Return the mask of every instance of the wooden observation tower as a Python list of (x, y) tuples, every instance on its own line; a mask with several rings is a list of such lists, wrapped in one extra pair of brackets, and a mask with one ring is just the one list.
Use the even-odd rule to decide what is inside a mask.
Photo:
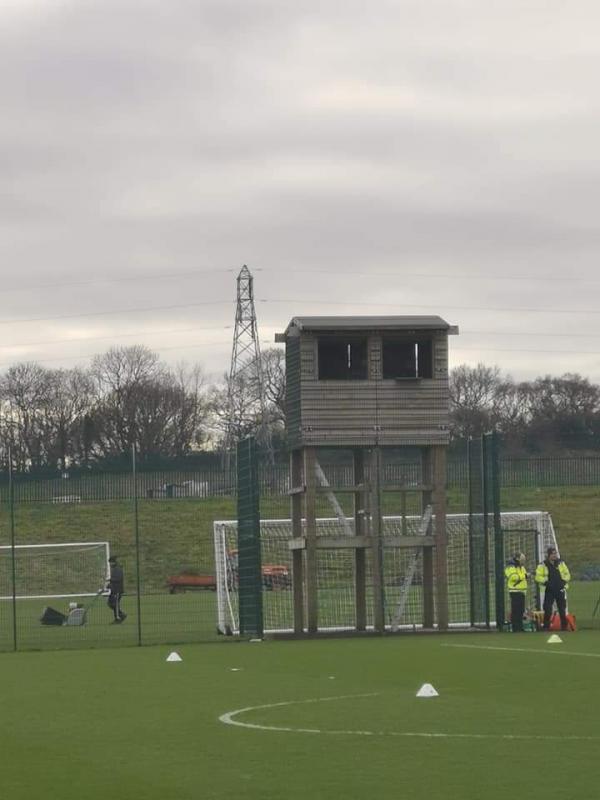
[[(384, 568), (385, 548), (408, 548), (419, 554), (422, 569), (423, 627), (445, 629), (448, 625), (446, 510), (446, 449), (449, 439), (448, 335), (458, 334), (458, 329), (436, 316), (371, 317), (295, 317), (276, 339), (286, 345), (287, 434), (290, 450), (294, 612), (295, 633), (316, 633), (319, 628), (318, 566), (319, 550), (352, 549), (354, 561), (355, 626), (358, 631), (367, 629), (368, 601), (375, 631), (385, 631)], [(396, 492), (404, 509), (408, 492), (420, 495), (421, 521), (417, 535), (383, 535), (382, 492)], [(382, 487), (382, 459), (387, 448), (415, 447), (421, 454), (421, 481)], [(319, 463), (319, 449), (341, 448), (352, 452), (353, 486), (331, 486)], [(340, 522), (340, 535), (319, 535), (317, 528), (317, 495), (325, 492)], [(350, 492), (354, 495), (353, 519), (345, 516), (335, 493)]]

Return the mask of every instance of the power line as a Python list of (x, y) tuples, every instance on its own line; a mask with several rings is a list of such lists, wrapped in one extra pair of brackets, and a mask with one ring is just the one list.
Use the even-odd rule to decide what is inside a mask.
[(233, 273), (235, 268), (213, 268), (175, 273), (163, 273), (159, 274), (149, 273), (137, 274), (133, 276), (112, 278), (102, 277), (84, 281), (55, 281), (48, 283), (20, 286), (14, 286), (2, 287), (2, 294), (51, 289), (60, 289), (74, 287), (82, 287), (103, 284), (108, 284), (134, 282), (138, 283), (142, 281), (146, 284), (151, 282), (181, 278), (193, 278), (215, 273), (219, 274)]
[(394, 308), (397, 312), (405, 308), (422, 309), (434, 309), (439, 312), (442, 305), (448, 310), (479, 311), (505, 313), (519, 312), (553, 314), (589, 314), (600, 315), (600, 309), (559, 309), (520, 307), (509, 307), (459, 306), (440, 303), (435, 305), (398, 303), (370, 303), (350, 301), (346, 302), (338, 302), (327, 300), (315, 300), (303, 298), (283, 299), (271, 300), (263, 298), (256, 302), (268, 304), (292, 304), (303, 303), (313, 305), (342, 306), (381, 308)]
[[(12, 349), (20, 347), (39, 346), (44, 346), (56, 344), (68, 344), (73, 342), (92, 341), (102, 341), (139, 336), (168, 335), (180, 333), (194, 333), (198, 331), (221, 330), (231, 330), (233, 325), (222, 325), (218, 326), (198, 326), (182, 328), (162, 329), (154, 329), (130, 332), (116, 332), (110, 335), (96, 336), (72, 337), (57, 339), (47, 339), (39, 341), (19, 341), (8, 344), (0, 344), (0, 349)], [(461, 338), (472, 335), (509, 336), (539, 336), (564, 339), (575, 338), (582, 338), (589, 339), (600, 338), (600, 333), (568, 333), (525, 331), (491, 331), (460, 328)]]
[[(223, 341), (212, 342), (190, 345), (179, 345), (155, 348), (160, 353), (165, 351), (182, 350), (205, 348), (209, 346), (220, 345), (230, 345), (232, 342), (223, 340)], [(41, 359), (29, 359), (35, 363), (40, 364), (62, 361), (72, 361), (82, 359), (93, 359), (98, 353), (89, 353), (87, 354), (79, 354), (75, 356), (66, 356)], [(14, 365), (15, 361), (0, 363), (0, 368), (9, 367)]]
[[(329, 275), (353, 275), (363, 277), (380, 276), (402, 278), (437, 279), (479, 281), (507, 281), (528, 282), (587, 283), (596, 285), (600, 284), (600, 280), (578, 276), (574, 277), (522, 275), (489, 275), (462, 273), (422, 273), (408, 272), (400, 268), (392, 271), (370, 270), (362, 270), (356, 271), (324, 269), (317, 270), (302, 268), (286, 270), (286, 274), (291, 273)], [(266, 267), (262, 268), (262, 272), (282, 272), (277, 270)]]
[(507, 348), (499, 347), (495, 348), (463, 347), (459, 346), (452, 349), (451, 353), (466, 351), (479, 352), (504, 352), (527, 353), (573, 354), (586, 355), (600, 355), (600, 351), (590, 351), (578, 349), (574, 350), (558, 349), (541, 349), (519, 348)]
[(64, 319), (71, 319), (113, 315), (119, 314), (140, 313), (151, 311), (178, 310), (203, 306), (220, 305), (233, 305), (229, 299), (228, 301), (205, 301), (195, 303), (133, 308), (108, 310), (75, 314), (58, 315), (45, 317), (25, 318), (19, 318), (4, 320), (0, 320), (0, 325), (6, 325), (10, 324), (47, 321), (52, 321)]
[[(221, 305), (231, 305), (231, 301), (212, 300), (194, 303), (111, 310), (44, 317), (24, 318), (9, 320), (0, 320), (0, 324), (35, 322), (137, 313), (153, 311), (176, 310), (206, 306)], [(180, 329), (142, 331), (131, 333), (119, 333), (106, 336), (80, 337), (68, 339), (48, 340), (41, 342), (25, 342), (0, 345), (1, 349), (7, 349), (28, 346), (48, 345), (81, 341), (97, 341), (147, 335), (177, 333), (191, 333), (203, 330), (224, 330), (232, 327), (229, 325), (204, 327), (200, 326)], [(471, 348), (458, 346), (455, 351), (542, 353), (592, 355), (600, 355), (597, 351), (562, 349), (553, 349), (493, 347), (483, 347)], [(535, 336), (570, 338), (598, 338), (599, 334), (572, 333), (564, 334), (552, 332), (517, 331), (486, 331), (465, 329), (462, 335)], [(462, 306), (452, 306), (451, 308), (463, 310), (504, 312), (525, 311), (529, 313), (600, 314), (600, 310), (543, 309), (539, 308), (498, 308)], [(398, 304), (346, 303), (295, 298), (294, 300), (284, 299), (264, 299), (257, 301), (265, 304), (302, 303), (317, 305), (388, 307), (398, 308)], [(210, 342), (197, 345), (183, 345), (158, 348), (164, 351), (168, 350), (209, 347), (213, 344), (223, 344)], [(42, 359), (40, 363), (78, 358), (90, 358), (97, 354), (89, 354), (72, 357), (67, 356)], [(402, 308), (439, 308), (439, 306), (431, 306), (419, 304), (401, 304)]]
[[(292, 267), (282, 272), (282, 268), (258, 267), (253, 270), (259, 272), (283, 274), (301, 274), (338, 275), (364, 277), (408, 278), (462, 281), (505, 281), (543, 283), (580, 283), (594, 285), (600, 285), (600, 280), (582, 276), (552, 276), (460, 273), (442, 273), (411, 272), (401, 269), (391, 270), (347, 270), (298, 268)], [(184, 279), (193, 279), (204, 275), (234, 273), (236, 267), (223, 267), (221, 268), (206, 268), (190, 271), (163, 273), (144, 272), (128, 277), (101, 277), (88, 280), (66, 280), (30, 285), (3, 287), (3, 293), (31, 292), (40, 290), (82, 287), (104, 284), (138, 283), (142, 281), (146, 284), (165, 280)]]
[(523, 331), (491, 331), (468, 329), (463, 329), (461, 325), (460, 335), (462, 336), (474, 334), (479, 335), (495, 335), (503, 337), (506, 336), (538, 336), (558, 338), (600, 338), (600, 333), (570, 333)]
[(78, 337), (29, 342), (16, 342), (9, 344), (0, 344), (0, 349), (9, 349), (19, 347), (49, 345), (60, 343), (66, 343), (86, 341), (95, 341), (110, 340), (118, 338), (129, 338), (137, 336), (156, 335), (214, 330), (224, 330), (231, 329), (232, 325), (223, 325), (221, 326), (195, 326), (190, 328), (160, 329), (124, 333), (120, 332), (105, 336), (96, 336)]
[[(439, 312), (440, 306), (444, 306), (447, 310), (468, 311), (479, 311), (499, 313), (510, 313), (519, 312), (545, 314), (585, 314), (600, 315), (600, 309), (569, 309), (561, 308), (557, 309), (533, 307), (505, 307), (463, 306), (440, 304), (374, 303), (350, 301), (345, 302), (326, 300), (318, 300), (303, 298), (280, 298), (274, 299), (262, 298), (255, 301), (264, 304), (283, 304), (294, 305), (300, 303), (311, 305), (343, 306), (348, 307), (393, 308), (397, 312), (403, 309), (434, 309)], [(118, 309), (112, 309), (100, 311), (37, 317), (4, 319), (0, 321), (0, 325), (73, 319), (134, 313), (142, 313), (154, 311), (179, 310), (189, 308), (223, 305), (232, 305), (231, 300), (211, 300), (193, 303)]]

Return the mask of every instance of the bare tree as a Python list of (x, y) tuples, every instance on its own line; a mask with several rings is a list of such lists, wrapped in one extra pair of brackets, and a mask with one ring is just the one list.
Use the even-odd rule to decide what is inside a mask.
[(262, 351), (261, 356), (265, 399), (271, 423), (285, 423), (286, 416), (285, 399), (286, 386), (285, 353), (281, 348), (272, 347)]
[(49, 388), (49, 372), (36, 363), (28, 362), (11, 366), (0, 382), (0, 395), (2, 399), (2, 424), (4, 445), (11, 448), (14, 466), (20, 470), (42, 467), (46, 462), (45, 431), (40, 412)]
[[(249, 371), (236, 375), (232, 387), (230, 375), (224, 373), (222, 384), (213, 385), (209, 393), (209, 403), (212, 437), (216, 446), (221, 447), (230, 433), (236, 441), (258, 431), (262, 422), (262, 415), (259, 401), (260, 389), (256, 376)], [(261, 364), (262, 386), (266, 416), (266, 422), (275, 438), (282, 436), (285, 423), (285, 352), (278, 348), (268, 348), (261, 353)]]
[(223, 384), (212, 386), (209, 393), (209, 407), (211, 422), (211, 435), (216, 446), (220, 449), (231, 433), (234, 440), (239, 440), (257, 430), (260, 424), (260, 414), (255, 403), (249, 407), (245, 399), (255, 390), (250, 390), (247, 385), (248, 377), (244, 374), (239, 375), (234, 378), (234, 385), (230, 388), (231, 377), (227, 374), (223, 374)]
[(159, 456), (173, 457), (186, 455), (202, 443), (207, 407), (202, 371), (199, 366), (188, 368), (182, 365), (173, 370), (167, 368), (152, 351), (140, 346), (125, 348), (114, 348), (93, 360), (92, 368), (97, 390), (97, 404), (93, 417), (87, 422), (93, 429), (96, 446), (100, 455), (111, 456), (126, 454), (135, 444), (141, 459)]
[(167, 372), (158, 380), (144, 383), (141, 387), (137, 411), (137, 420), (138, 448), (142, 458), (161, 455), (173, 457), (180, 457), (188, 454), (201, 442), (203, 433), (202, 428), (203, 419), (201, 397), (200, 393), (192, 394), (177, 378), (174, 373)]
[(93, 421), (97, 446), (101, 455), (121, 455), (130, 451), (131, 447), (139, 444), (139, 409), (144, 390), (160, 381), (164, 373), (157, 354), (143, 346), (135, 345), (130, 347), (112, 348), (105, 354), (94, 357), (91, 367), (91, 372), (95, 383), (97, 400)]
[(451, 430), (453, 438), (461, 438), (480, 434), (491, 427), (500, 415), (500, 409), (507, 382), (502, 376), (498, 367), (489, 367), (479, 364), (473, 368), (463, 364), (451, 371), (449, 380), (451, 413)]
[(65, 469), (70, 462), (77, 463), (81, 460), (80, 438), (78, 434), (84, 420), (93, 407), (93, 383), (90, 374), (81, 369), (77, 368), (70, 370), (52, 370), (47, 373), (47, 390), (40, 409), (43, 422), (47, 464)]
[(205, 379), (201, 367), (197, 365), (189, 367), (181, 362), (172, 373), (172, 379), (175, 387), (179, 393), (180, 401), (178, 412), (175, 417), (173, 427), (173, 453), (177, 456), (184, 456), (192, 450), (203, 446), (205, 442), (207, 421), (209, 411), (208, 407), (207, 390)]
[(524, 437), (527, 447), (531, 450), (537, 450), (566, 447), (580, 448), (597, 446), (600, 429), (600, 388), (579, 375), (568, 373), (560, 377), (545, 376), (525, 385), (527, 400), (527, 425), (524, 432)]

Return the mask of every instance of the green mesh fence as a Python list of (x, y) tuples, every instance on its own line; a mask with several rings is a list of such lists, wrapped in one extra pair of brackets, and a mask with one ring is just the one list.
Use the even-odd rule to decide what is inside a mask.
[[(203, 472), (141, 472), (134, 481), (132, 464), (126, 478), (109, 474), (37, 479), (15, 473), (12, 497), (6, 474), (0, 477), (0, 650), (60, 648), (217, 641), (218, 599), (213, 523), (237, 518), (236, 497), (224, 473), (207, 488), (201, 487)], [(567, 465), (578, 463), (571, 457), (562, 461), (561, 471), (556, 470), (557, 458), (540, 471), (541, 459), (520, 462), (521, 484), (506, 484), (507, 465), (515, 462), (499, 452), (503, 514), (514, 513), (502, 519), (503, 553), (495, 549), (497, 542), (491, 505), (488, 510), (490, 621), (498, 617), (495, 573), (516, 548), (525, 551), (532, 571), (540, 554), (536, 552), (539, 525), (535, 516), (524, 518), (523, 512), (547, 512), (552, 520), (559, 548), (573, 574), (568, 603), (580, 626), (600, 628), (600, 497), (586, 458), (570, 472)], [(384, 453), (382, 506), (384, 522), (383, 577), (386, 627), (398, 616), (401, 629), (420, 625), (423, 619), (422, 559), (409, 548), (401, 550), (386, 546), (385, 537), (414, 533), (421, 512), (419, 492), (406, 493), (406, 501), (391, 487), (419, 483), (422, 471), (418, 459), (400, 464), (398, 452)], [(286, 465), (259, 467), (261, 522), (283, 520), (266, 527), (267, 533), (261, 537), (262, 569), (270, 579), (262, 588), (265, 630), (281, 628), (293, 614), (289, 542), (290, 480), (278, 486), (279, 476), (288, 474)], [(454, 474), (467, 475), (469, 462), (456, 448), (448, 467), (448, 527), (449, 623), (471, 622), (471, 542), (468, 524), (469, 496), (465, 484), (452, 482)], [(353, 626), (355, 618), (354, 558), (352, 551), (319, 551), (317, 574), (323, 627)], [(352, 468), (336, 450), (325, 454), (320, 462), (348, 519), (353, 526)], [(122, 604), (128, 619), (116, 626), (105, 594), (95, 595), (106, 579), (106, 553), (119, 555), (125, 573), (125, 594)], [(86, 607), (86, 623), (81, 626), (44, 626), (39, 621), (46, 606), (67, 615), (72, 602)], [(331, 520), (318, 528), (339, 535), (340, 525), (322, 491), (317, 497), (317, 517)], [(485, 584), (479, 565), (477, 579), (480, 624), (485, 624)], [(481, 526), (475, 530), (480, 564), (484, 563)], [(371, 595), (367, 589), (367, 626), (373, 624)], [(367, 588), (372, 580), (370, 553), (366, 560)], [(231, 605), (237, 615), (237, 593), (230, 594)], [(237, 532), (228, 547), (237, 550)], [(412, 571), (414, 578), (406, 589), (406, 576)], [(529, 597), (528, 607), (535, 606), (535, 597)], [(139, 606), (136, 592), (139, 567)]]
[[(522, 552), (526, 555), (528, 571), (532, 574), (545, 546), (555, 541), (555, 533), (549, 516), (533, 512), (526, 514), (516, 511), (501, 511), (501, 498), (499, 448), (499, 437), (493, 432), (469, 442), (468, 454), (469, 474), (469, 553), (471, 620), (473, 625), (482, 625), (489, 627), (492, 620), (500, 631), (507, 627), (507, 599), (504, 570), (507, 564), (515, 554)], [(529, 613), (540, 606), (534, 582), (530, 579), (526, 599), (526, 608)]]
[[(127, 495), (115, 499), (114, 492), (100, 493), (111, 476), (98, 475), (98, 485), (87, 491), (91, 477), (82, 482), (68, 478), (34, 481), (28, 476), (15, 475), (12, 494), (6, 484), (0, 500), (0, 650), (70, 648), (207, 641), (216, 640), (216, 584), (212, 529), (215, 517), (236, 514), (233, 497), (205, 497), (181, 484), (176, 491), (164, 491), (164, 474), (145, 475), (145, 484), (155, 487), (151, 497), (137, 482), (131, 463)], [(117, 555), (123, 568), (125, 593), (121, 604), (127, 620), (114, 625), (106, 591), (109, 555)], [(43, 625), (41, 620), (47, 607), (68, 619), (73, 604), (83, 609), (83, 625)], [(10, 541), (14, 529), (14, 549)]]

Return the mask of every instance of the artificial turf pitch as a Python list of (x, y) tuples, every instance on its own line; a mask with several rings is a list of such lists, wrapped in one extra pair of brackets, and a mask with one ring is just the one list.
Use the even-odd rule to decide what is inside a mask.
[[(563, 644), (549, 645), (545, 634), (462, 634), (290, 642), (238, 642), (178, 646), (183, 663), (166, 663), (169, 646), (53, 652), (27, 652), (0, 655), (1, 695), (1, 796), (12, 799), (74, 800), (117, 797), (121, 800), (182, 800), (202, 798), (360, 798), (497, 799), (517, 796), (529, 800), (591, 800), (599, 795), (600, 709), (600, 635), (586, 631), (565, 635)], [(423, 682), (432, 682), (441, 696), (420, 700), (414, 696)], [(227, 719), (253, 727), (227, 725), (219, 718), (229, 713)]]

